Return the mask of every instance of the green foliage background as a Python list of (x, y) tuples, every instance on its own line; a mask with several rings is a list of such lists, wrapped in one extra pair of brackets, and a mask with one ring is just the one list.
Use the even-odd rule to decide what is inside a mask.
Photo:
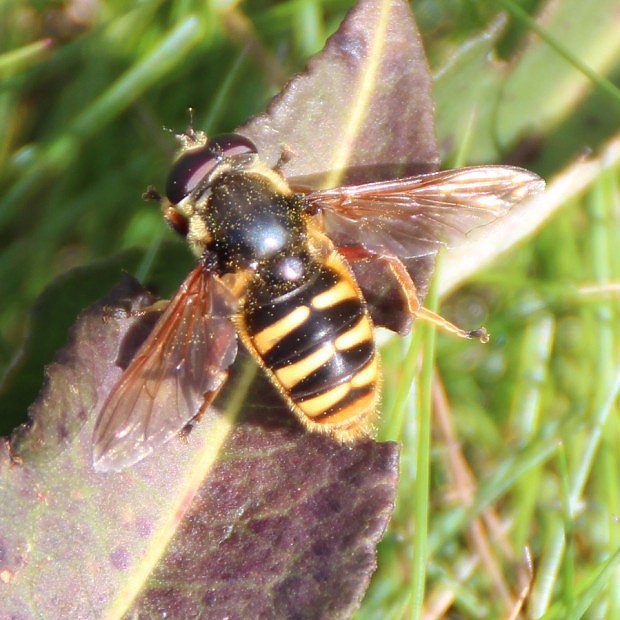
[[(404, 441), (400, 501), (379, 556), (379, 567), (359, 618), (420, 617), (423, 599), (430, 618), (453, 612), (465, 617), (499, 617), (519, 607), (522, 592), (530, 617), (620, 617), (620, 530), (615, 517), (620, 511), (619, 417), (615, 402), (619, 379), (618, 316), (620, 213), (619, 165), (605, 146), (620, 137), (620, 39), (620, 1), (420, 0), (413, 5), (434, 73), (438, 131), (445, 165), (508, 161), (527, 166), (552, 181), (578, 157), (606, 153), (586, 195), (564, 187), (559, 212), (537, 235), (447, 300), (442, 312), (465, 326), (485, 323), (494, 338), (487, 348), (462, 342), (418, 328), (410, 340), (391, 341), (383, 352), (386, 378), (381, 437)], [(187, 107), (194, 107), (195, 125), (212, 133), (230, 130), (260, 110), (337, 26), (351, 2), (343, 0), (222, 1), (46, 2), (25, 3), (7, 0), (0, 7), (0, 364), (6, 374), (0, 397), (0, 432), (6, 433), (23, 419), (42, 379), (42, 368), (61, 344), (78, 311), (110, 288), (114, 275), (124, 268), (166, 296), (185, 274), (192, 260), (163, 224), (157, 208), (139, 197), (149, 183), (163, 184), (176, 142), (161, 126), (182, 129), (188, 124)], [(22, 367), (10, 371), (28, 329), (27, 312), (46, 285), (68, 269), (98, 261), (91, 286), (76, 288), (69, 277), (56, 284), (53, 309), (40, 302)], [(416, 374), (419, 349), (426, 353), (421, 375)], [(524, 551), (527, 546), (534, 562), (529, 570)], [(430, 420), (431, 399), (440, 413)], [(448, 391), (443, 406), (438, 384)]]

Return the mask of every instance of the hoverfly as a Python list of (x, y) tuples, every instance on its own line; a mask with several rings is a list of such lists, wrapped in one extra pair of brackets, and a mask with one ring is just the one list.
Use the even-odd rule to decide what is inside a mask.
[(168, 224), (187, 240), (198, 261), (107, 398), (99, 414), (94, 431), (94, 467), (99, 471), (117, 471), (137, 462), (178, 433), (210, 404), (225, 382), (240, 339), (307, 430), (324, 433), (343, 443), (370, 435), (379, 399), (380, 367), (374, 340), (375, 325), (400, 331), (388, 313), (373, 306), (369, 272), (375, 282), (378, 274), (397, 293), (394, 314), (427, 320), (465, 337), (487, 338), (485, 330), (463, 331), (421, 306), (414, 283), (400, 259), (430, 255), (459, 236), (502, 215), (510, 207), (543, 190), (545, 182), (532, 172), (511, 166), (481, 166), (444, 171), (404, 178), (302, 193), (294, 191), (279, 172), (262, 163), (254, 143), (240, 134), (227, 134), (211, 138), (190, 128), (180, 136), (181, 148), (169, 176), (165, 196), (156, 195)]

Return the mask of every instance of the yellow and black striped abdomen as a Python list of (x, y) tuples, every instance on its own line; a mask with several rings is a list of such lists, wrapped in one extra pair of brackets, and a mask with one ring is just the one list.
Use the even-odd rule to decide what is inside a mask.
[(374, 341), (374, 329), (358, 288), (349, 270), (337, 253), (333, 253), (326, 262), (318, 265), (311, 278), (298, 288), (267, 303), (255, 304), (250, 301), (243, 316), (242, 335), (273, 381), (290, 403), (302, 423), (312, 430), (327, 432), (345, 441), (368, 433), (378, 400), (378, 359)]

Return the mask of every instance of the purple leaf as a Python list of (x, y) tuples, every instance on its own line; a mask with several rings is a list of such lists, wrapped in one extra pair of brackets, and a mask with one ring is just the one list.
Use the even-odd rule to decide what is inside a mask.
[[(91, 465), (92, 427), (99, 408), (150, 325), (135, 313), (153, 300), (129, 280), (107, 300), (85, 312), (73, 329), (68, 345), (48, 368), (46, 385), (30, 410), (31, 424), (0, 443), (0, 617), (120, 617), (126, 614), (179, 617), (349, 617), (361, 601), (375, 566), (376, 548), (393, 508), (398, 468), (398, 446), (368, 441), (345, 447), (300, 429), (278, 394), (248, 357), (240, 355), (224, 392), (186, 439), (172, 440), (152, 456), (119, 474), (97, 475)], [(255, 140), (266, 163), (275, 165), (284, 149), (290, 156), (283, 171), (298, 182), (312, 185), (371, 180), (436, 168), (437, 160), (429, 73), (409, 6), (403, 1), (362, 0), (320, 54), (310, 61), (307, 72), (295, 77), (264, 113), (240, 130)], [(415, 281), (422, 290), (433, 264), (413, 265)]]
[[(347, 448), (325, 437), (310, 435), (298, 427), (277, 393), (265, 380), (256, 380), (254, 363), (243, 355), (229, 389), (185, 440), (173, 440), (152, 456), (119, 474), (99, 475), (93, 472), (91, 436), (96, 412), (121, 373), (119, 352), (136, 347), (152, 325), (149, 315), (135, 315), (153, 299), (129, 279), (106, 300), (85, 312), (72, 331), (70, 342), (47, 371), (47, 383), (30, 412), (33, 423), (0, 443), (0, 564), (0, 617), (101, 617), (131, 610), (147, 614), (165, 611), (175, 617), (186, 617), (205, 607), (217, 616), (243, 617), (247, 606), (281, 618), (306, 608), (309, 599), (318, 615), (349, 615), (360, 602), (375, 565), (375, 549), (393, 508), (398, 466), (398, 446), (369, 441)], [(232, 423), (242, 405), (244, 414)]]
[(305, 72), (294, 77), (271, 103), (265, 113), (252, 119), (238, 130), (255, 141), (262, 159), (274, 166), (285, 149), (291, 157), (282, 168), (285, 175), (311, 187), (325, 187), (397, 177), (436, 169), (439, 162), (435, 133), (431, 78), (418, 31), (408, 4), (401, 0), (367, 0), (358, 3), (320, 53), (310, 60)]

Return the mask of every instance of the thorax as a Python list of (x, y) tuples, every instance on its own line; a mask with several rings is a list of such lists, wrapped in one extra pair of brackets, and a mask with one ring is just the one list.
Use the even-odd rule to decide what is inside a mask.
[(239, 172), (222, 175), (212, 186), (201, 214), (202, 219), (211, 236), (210, 248), (217, 254), (225, 271), (246, 268), (263, 271), (279, 259), (302, 254), (306, 244), (307, 230), (301, 198), (293, 194), (283, 194), (266, 179), (257, 174)]

